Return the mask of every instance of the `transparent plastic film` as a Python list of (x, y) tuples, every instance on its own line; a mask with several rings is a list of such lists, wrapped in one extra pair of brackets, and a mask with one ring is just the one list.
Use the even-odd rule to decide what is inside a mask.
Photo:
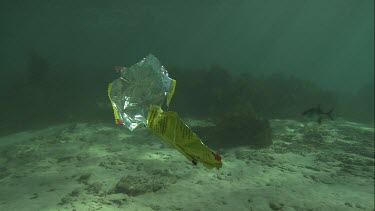
[(129, 68), (122, 68), (118, 69), (120, 73), (120, 77), (109, 84), (108, 91), (108, 95), (113, 108), (116, 124), (123, 124), (131, 131), (140, 126), (146, 124), (148, 110), (150, 105), (157, 105), (161, 106), (164, 102), (168, 106), (174, 93), (174, 88), (176, 84), (175, 80), (169, 78), (167, 70), (162, 66), (157, 58), (150, 54), (139, 62)]

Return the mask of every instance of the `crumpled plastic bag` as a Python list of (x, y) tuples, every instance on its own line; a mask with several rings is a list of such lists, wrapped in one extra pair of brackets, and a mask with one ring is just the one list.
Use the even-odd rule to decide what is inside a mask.
[(139, 126), (144, 125), (168, 145), (176, 149), (195, 165), (200, 162), (208, 169), (216, 168), (218, 169), (222, 167), (221, 157), (205, 145), (203, 143), (197, 135), (193, 133), (189, 127), (183, 122), (176, 112), (170, 111), (163, 111), (161, 107), (165, 103), (168, 107), (174, 93), (176, 81), (168, 77), (168, 72), (160, 63), (156, 57), (152, 55), (148, 55), (147, 57), (129, 68), (119, 68), (120, 73), (120, 77), (109, 84), (108, 93), (113, 109), (116, 123), (125, 125), (128, 129), (132, 131)]
[(147, 116), (150, 105), (156, 105), (160, 106), (165, 102), (167, 106), (168, 106), (174, 92), (175, 80), (169, 78), (167, 70), (161, 65), (159, 61), (154, 55), (150, 54), (139, 62), (129, 68), (120, 68), (120, 78), (113, 81), (110, 85), (108, 92), (115, 114), (117, 124), (123, 124), (131, 131), (140, 126), (147, 124)]

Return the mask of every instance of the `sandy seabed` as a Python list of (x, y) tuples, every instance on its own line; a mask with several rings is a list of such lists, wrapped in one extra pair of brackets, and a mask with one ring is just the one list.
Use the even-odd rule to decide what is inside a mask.
[(214, 149), (223, 157), (223, 167), (219, 170), (207, 170), (201, 165), (194, 166), (176, 150), (166, 146), (146, 129), (141, 129), (131, 132), (122, 126), (87, 123), (80, 123), (52, 126), (46, 129), (20, 132), (0, 138), (0, 210), (14, 211), (93, 210), (137, 210), (141, 211), (156, 210), (216, 211), (223, 210), (235, 211), (244, 210), (341, 210), (374, 210), (374, 127), (343, 121), (325, 122), (321, 125), (310, 123), (303, 123), (292, 120), (271, 120), (274, 144), (266, 149), (256, 150), (245, 147), (226, 149)]

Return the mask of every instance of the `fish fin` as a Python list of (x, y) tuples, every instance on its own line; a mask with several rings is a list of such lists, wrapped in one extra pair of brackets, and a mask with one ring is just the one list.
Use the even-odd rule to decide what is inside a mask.
[(325, 114), (332, 120), (334, 120), (332, 116), (332, 112), (334, 111), (334, 108), (333, 108)]

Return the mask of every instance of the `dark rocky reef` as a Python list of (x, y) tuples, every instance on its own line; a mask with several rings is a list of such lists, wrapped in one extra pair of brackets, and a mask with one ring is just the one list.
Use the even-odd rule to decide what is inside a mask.
[(205, 143), (211, 147), (216, 148), (229, 148), (241, 146), (248, 146), (255, 149), (268, 147), (268, 146), (272, 145), (272, 133), (269, 121), (266, 119), (258, 118), (253, 111), (245, 110), (243, 111), (238, 111), (230, 112), (222, 116), (217, 122), (216, 126), (210, 127), (206, 127), (194, 128), (198, 135), (201, 136)]
[(170, 75), (177, 80), (176, 92), (171, 104), (171, 110), (177, 111), (182, 115), (201, 117), (216, 117), (228, 112), (237, 111), (245, 105), (250, 106), (255, 110), (258, 116), (271, 119), (280, 118), (286, 118), (291, 119), (300, 117), (301, 112), (312, 106), (320, 104), (325, 108), (335, 108), (335, 111), (340, 110), (337, 97), (335, 93), (321, 88), (312, 82), (280, 73), (266, 76), (253, 76), (250, 71), (242, 74), (233, 74), (229, 71), (218, 66), (212, 66), (211, 68), (205, 69), (191, 69), (187, 70), (175, 68), (169, 68)]
[(342, 111), (342, 114), (348, 119), (352, 121), (359, 122), (374, 124), (374, 81), (372, 81), (368, 83), (363, 85), (360, 89), (351, 96), (347, 97), (343, 97), (344, 101), (343, 104), (345, 105)]

